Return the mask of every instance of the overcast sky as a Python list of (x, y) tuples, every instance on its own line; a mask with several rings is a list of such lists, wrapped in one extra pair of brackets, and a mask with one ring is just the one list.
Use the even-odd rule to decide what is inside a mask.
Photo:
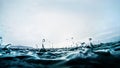
[(69, 44), (65, 42), (71, 41), (69, 40), (71, 39), (69, 38), (74, 37), (74, 41), (88, 41), (85, 39), (91, 37), (94, 39), (92, 40), (105, 41), (114, 40), (119, 37), (120, 37), (120, 30), (119, 32), (120, 26), (120, 0), (0, 0), (0, 36), (2, 36), (4, 41), (4, 44), (10, 43), (16, 45), (28, 45), (34, 47), (35, 47), (35, 43), (36, 44), (40, 45), (41, 43), (42, 38), (45, 38), (50, 44), (50, 45), (46, 45), (46, 47), (50, 47), (50, 46), (52, 42), (54, 45), (54, 47), (61, 47)]

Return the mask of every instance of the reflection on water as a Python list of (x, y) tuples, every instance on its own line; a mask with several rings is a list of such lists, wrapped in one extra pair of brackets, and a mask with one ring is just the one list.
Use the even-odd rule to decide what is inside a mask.
[(119, 63), (120, 65), (120, 41), (118, 42), (103, 43), (99, 44), (93, 45), (92, 49), (91, 47), (84, 46), (82, 47), (66, 48), (57, 48), (51, 49), (47, 49), (46, 48), (47, 52), (43, 52), (38, 50), (32, 49), (5, 49), (1, 48), (0, 51), (0, 68), (4, 68), (2, 67), (9, 68), (18, 68), (16, 67), (25, 68), (51, 68), (55, 67), (60, 68), (91, 68), (109, 67), (114, 66), (114, 68), (118, 68), (120, 67)]

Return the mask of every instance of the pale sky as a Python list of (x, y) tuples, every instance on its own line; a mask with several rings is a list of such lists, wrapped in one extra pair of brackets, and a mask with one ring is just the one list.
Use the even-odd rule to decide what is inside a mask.
[(2, 36), (4, 41), (4, 44), (10, 43), (14, 45), (26, 45), (30, 46), (35, 47), (35, 44), (41, 45), (41, 41), (43, 38), (47, 39), (47, 43), (45, 47), (51, 47), (52, 42), (53, 44), (53, 46), (56, 47), (61, 47), (70, 45), (70, 38), (73, 37), (74, 37), (74, 41), (88, 41), (87, 39), (92, 36), (93, 40), (103, 42), (118, 40), (120, 37), (120, 30), (119, 32), (120, 26), (120, 0), (0, 0), (0, 36)]

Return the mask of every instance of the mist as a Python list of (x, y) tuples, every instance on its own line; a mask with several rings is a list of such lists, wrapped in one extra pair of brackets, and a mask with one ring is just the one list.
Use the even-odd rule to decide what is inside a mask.
[(89, 37), (92, 37), (94, 41), (98, 42), (103, 42), (114, 41), (119, 40), (120, 36), (120, 30), (119, 32), (120, 26), (120, 9), (119, 0), (94, 0), (49, 0), (19, 0), (21, 1), (15, 0), (0, 0), (0, 36), (3, 37), (3, 44), (12, 43), (10, 44), (17, 45), (25, 45), (35, 47), (36, 44), (41, 45), (41, 41), (44, 37), (45, 38), (47, 43), (45, 47), (51, 47), (52, 43), (54, 47), (63, 47), (67, 46), (71, 44), (71, 37), (74, 37), (74, 41), (78, 41), (83, 42), (83, 41), (87, 42)]

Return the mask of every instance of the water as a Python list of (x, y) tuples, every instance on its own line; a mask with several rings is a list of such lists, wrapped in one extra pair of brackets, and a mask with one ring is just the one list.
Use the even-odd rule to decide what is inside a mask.
[(109, 42), (111, 43), (106, 43), (94, 45), (94, 48), (81, 47), (83, 48), (82, 49), (78, 47), (78, 49), (70, 50), (73, 48), (70, 48), (67, 50), (63, 48), (64, 49), (59, 49), (59, 48), (55, 50), (51, 50), (51, 48), (49, 51), (45, 52), (41, 52), (33, 50), (10, 50), (10, 54), (9, 51), (7, 54), (7, 50), (3, 50), (1, 47), (0, 52), (0, 68), (20, 68), (18, 67), (23, 68), (55, 68), (53, 67), (62, 68), (102, 68), (106, 67), (105, 68), (114, 66), (114, 68), (118, 68), (120, 67), (119, 63), (120, 65), (120, 42)]

